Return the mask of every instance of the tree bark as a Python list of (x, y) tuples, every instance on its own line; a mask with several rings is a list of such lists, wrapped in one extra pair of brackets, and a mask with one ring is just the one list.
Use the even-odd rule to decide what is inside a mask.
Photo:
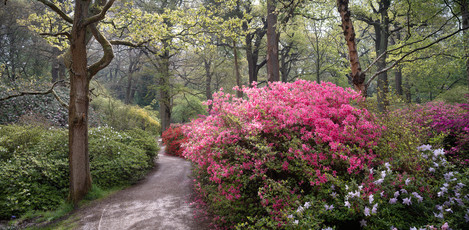
[(233, 45), (234, 59), (234, 63), (236, 78), (236, 82), (239, 89), (237, 92), (237, 96), (238, 98), (242, 98), (243, 97), (243, 93), (241, 90), (242, 87), (241, 82), (241, 77), (239, 69), (238, 59), (237, 48), (236, 42), (233, 39)]
[(469, 89), (469, 28), (469, 0), (461, 0), (461, 7), (462, 21), (463, 27), (465, 30), (463, 32), (463, 38), (465, 54), (466, 64), (466, 73), (468, 89)]
[(92, 183), (89, 164), (88, 141), (88, 121), (89, 91), (89, 76), (87, 68), (87, 28), (82, 23), (87, 17), (89, 9), (90, 1), (83, 1), (77, 0), (75, 3), (74, 21), (71, 36), (71, 54), (70, 85), (69, 122), (69, 156), (70, 178), (70, 189), (69, 198), (75, 206), (86, 195), (91, 188)]
[(279, 69), (278, 48), (279, 38), (277, 30), (277, 13), (275, 12), (276, 8), (276, 0), (267, 0), (267, 58), (266, 56), (267, 64), (267, 76), (269, 82), (279, 81), (280, 79), (279, 73)]
[[(367, 91), (365, 81), (365, 73), (362, 72), (361, 66), (359, 60), (356, 44), (355, 37), (356, 36), (351, 18), (351, 14), (348, 6), (349, 2), (348, 0), (337, 0), (337, 4), (338, 10), (341, 16), (342, 25), (341, 24), (347, 45), (349, 54), (349, 58), (351, 67), (351, 76), (353, 85), (356, 91), (360, 92), (365, 98), (367, 95)], [(319, 82), (319, 76), (318, 79)]]
[(211, 60), (207, 60), (204, 56), (205, 78), (205, 93), (207, 101), (212, 99), (212, 91), (211, 87), (212, 81), (211, 62)]
[(159, 86), (159, 95), (160, 99), (159, 104), (161, 123), (161, 128), (163, 132), (170, 127), (171, 115), (171, 111), (170, 78), (170, 74), (169, 67), (170, 63), (169, 58), (170, 60), (170, 54), (167, 48), (168, 45), (167, 42), (163, 42), (164, 44), (164, 51), (162, 55), (160, 55), (159, 65), (160, 69)]
[[(389, 38), (389, 23), (388, 10), (390, 6), (390, 0), (380, 0), (379, 3), (380, 23), (375, 23), (374, 28), (376, 36), (375, 47), (377, 57), (378, 57), (387, 51)], [(378, 94), (377, 92), (378, 110), (384, 113), (389, 105), (388, 94), (389, 89), (388, 76), (386, 71), (378, 75), (378, 82), (377, 86)], [(378, 72), (386, 68), (386, 54), (377, 61)]]

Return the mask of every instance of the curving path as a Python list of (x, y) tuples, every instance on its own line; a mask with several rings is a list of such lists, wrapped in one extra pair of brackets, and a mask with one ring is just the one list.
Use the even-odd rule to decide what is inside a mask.
[(189, 162), (179, 158), (170, 156), (164, 154), (164, 147), (162, 147), (154, 170), (148, 174), (146, 178), (135, 185), (114, 194), (107, 198), (94, 203), (89, 206), (77, 211), (74, 215), (78, 220), (74, 229), (93, 230), (148, 229), (175, 229), (179, 230), (192, 229), (209, 229), (209, 223), (199, 221), (194, 218), (194, 209), (189, 204), (192, 193), (191, 166)]

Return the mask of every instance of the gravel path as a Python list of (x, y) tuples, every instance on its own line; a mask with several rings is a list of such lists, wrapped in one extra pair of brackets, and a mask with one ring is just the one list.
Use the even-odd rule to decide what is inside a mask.
[(189, 204), (192, 193), (192, 182), (190, 178), (191, 170), (191, 166), (189, 162), (179, 158), (170, 156), (164, 154), (164, 146), (159, 152), (159, 158), (153, 171), (148, 174), (146, 178), (135, 185), (114, 194), (107, 198), (92, 204), (78, 211), (73, 216), (79, 219), (76, 229), (91, 230), (150, 229), (175, 229), (179, 230), (188, 229), (209, 229), (208, 224), (198, 221), (194, 217), (194, 210)]

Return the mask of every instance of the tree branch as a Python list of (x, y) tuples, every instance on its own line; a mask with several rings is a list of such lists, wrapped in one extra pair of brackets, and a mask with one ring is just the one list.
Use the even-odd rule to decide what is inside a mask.
[(16, 94), (5, 96), (7, 97), (0, 98), (0, 101), (3, 101), (18, 97), (28, 95), (44, 95), (52, 93), (53, 89), (60, 83), (64, 81), (62, 80), (60, 81), (54, 82), (50, 89), (49, 89), (45, 91), (39, 92), (41, 91), (22, 91)]
[(63, 107), (68, 110), (69, 109), (69, 105), (62, 100), (55, 91), (56, 90), (52, 89), (51, 92), (56, 99), (62, 106)]
[(47, 0), (36, 0), (38, 1), (49, 7), (52, 11), (56, 12), (60, 17), (69, 23), (73, 24), (73, 19), (66, 14), (53, 3)]
[(92, 24), (90, 27), (92, 33), (96, 40), (99, 42), (103, 49), (104, 54), (100, 60), (89, 67), (87, 68), (90, 79), (89, 80), (95, 75), (102, 69), (109, 65), (112, 60), (114, 57), (114, 55), (111, 43), (104, 37), (98, 29), (97, 29), (95, 24)]
[(104, 19), (107, 12), (113, 4), (116, 1), (114, 0), (109, 0), (103, 7), (103, 8), (101, 11), (101, 12), (86, 19), (83, 24), (85, 26), (92, 24)]
[[(388, 67), (381, 70), (375, 73), (374, 74), (367, 82), (366, 84), (367, 88), (371, 82), (372, 81), (380, 74), (386, 72), (391, 69), (403, 60), (408, 56), (416, 52), (430, 47), (457, 34), (466, 29), (459, 29), (454, 32), (450, 34), (445, 36), (438, 39), (433, 42), (421, 47), (415, 49), (407, 53), (395, 61)], [(386, 50), (383, 54), (387, 52)], [(381, 58), (381, 56), (376, 59)], [(375, 62), (376, 61), (372, 62), (375, 63)]]
[(138, 43), (133, 43), (129, 41), (119, 40), (113, 40), (109, 41), (111, 43), (109, 44), (116, 45), (122, 45), (131, 47), (136, 48), (144, 46), (142, 45), (149, 42), (152, 40), (143, 41)]
[(67, 37), (70, 41), (71, 39), (71, 34), (67, 32), (63, 32), (59, 33), (41, 33), (38, 35), (45, 36), (52, 36), (56, 37), (63, 36)]

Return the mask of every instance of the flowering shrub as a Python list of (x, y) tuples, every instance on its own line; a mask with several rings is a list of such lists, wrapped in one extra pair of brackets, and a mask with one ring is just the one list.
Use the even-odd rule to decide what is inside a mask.
[(164, 131), (162, 135), (162, 139), (164, 143), (166, 146), (166, 153), (170, 155), (182, 157), (182, 153), (184, 149), (182, 146), (187, 140), (182, 131), (182, 127), (179, 125), (171, 125), (168, 129)]
[[(232, 226), (239, 223), (245, 227), (250, 226), (276, 228), (283, 226), (288, 222), (287, 215), (305, 196), (319, 194), (322, 187), (331, 181), (344, 180), (362, 181), (368, 178), (362, 173), (377, 163), (373, 149), (380, 135), (381, 127), (375, 124), (367, 110), (353, 105), (362, 100), (361, 96), (352, 90), (340, 88), (330, 83), (317, 83), (300, 80), (293, 83), (271, 83), (265, 88), (242, 88), (248, 99), (244, 100), (222, 92), (214, 93), (210, 115), (193, 121), (183, 127), (184, 133), (188, 138), (183, 155), (193, 162), (194, 168), (196, 189), (218, 221), (219, 225)], [(374, 193), (374, 187), (366, 187), (366, 193)]]
[(437, 134), (445, 134), (446, 136), (443, 140), (443, 144), (448, 154), (448, 156), (452, 161), (462, 165), (467, 165), (469, 162), (469, 104), (457, 104), (453, 105), (442, 102), (431, 102), (417, 107), (417, 108), (409, 113), (411, 120), (422, 126), (430, 127), (431, 132), (428, 133), (429, 136), (434, 136)]
[(386, 163), (375, 170), (368, 170), (369, 177), (375, 177), (373, 183), (377, 189), (376, 193), (372, 194), (366, 192), (363, 186), (353, 183), (333, 184), (325, 187), (319, 197), (311, 196), (303, 203), (288, 215), (290, 227), (295, 228), (314, 226), (321, 229), (344, 228), (383, 229), (451, 229), (469, 229), (469, 190), (466, 185), (469, 181), (467, 168), (461, 172), (455, 171), (453, 165), (446, 161), (444, 149), (432, 150), (430, 145), (419, 146), (420, 157), (428, 161), (426, 165), (419, 175), (412, 175), (396, 171), (393, 164)]

